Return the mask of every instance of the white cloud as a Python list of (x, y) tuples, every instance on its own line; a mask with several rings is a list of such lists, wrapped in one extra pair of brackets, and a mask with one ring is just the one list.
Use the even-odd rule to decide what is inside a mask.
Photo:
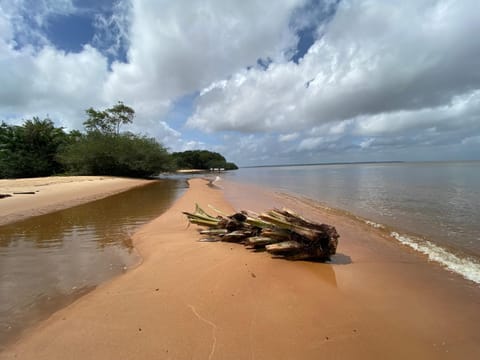
[(82, 125), (79, 121), (80, 115), (87, 107), (99, 104), (99, 97), (102, 84), (106, 77), (107, 67), (106, 59), (95, 49), (87, 45), (81, 53), (65, 53), (49, 46), (45, 46), (38, 52), (28, 47), (21, 50), (15, 50), (10, 47), (3, 46), (2, 63), (2, 71), (0, 71), (0, 107), (2, 115), (15, 114), (27, 117), (36, 115), (57, 117), (69, 127)]
[(45, 36), (41, 29), (48, 27), (49, 19), (53, 16), (69, 15), (76, 11), (71, 0), (58, 1), (48, 0), (35, 1), (21, 0), (13, 2), (0, 0), (0, 28), (7, 30), (0, 32), (0, 110), (1, 119), (18, 123), (25, 119), (35, 116), (44, 117), (49, 116), (62, 126), (69, 128), (80, 128), (84, 118), (84, 110), (89, 107), (104, 104), (101, 90), (108, 71), (107, 59), (99, 52), (87, 44), (80, 53), (67, 53), (54, 47)]
[[(109, 49), (102, 48), (104, 55), (88, 44), (80, 53), (66, 53), (54, 47), (45, 36), (41, 29), (46, 27), (51, 16), (68, 15), (85, 9), (75, 8), (72, 0), (10, 1), (0, 0), (0, 34), (1, 63), (0, 116), (7, 119), (17, 116), (44, 115), (48, 114), (69, 127), (78, 127), (82, 122), (84, 109), (90, 106), (104, 107), (121, 100), (135, 108), (140, 126), (149, 131), (160, 131), (162, 127), (161, 120), (175, 99), (187, 93), (198, 90), (255, 62), (259, 57), (281, 59), (283, 52), (295, 45), (296, 39), (288, 27), (291, 11), (304, 0), (287, 0), (278, 2), (273, 6), (267, 2), (247, 1), (206, 1), (193, 6), (188, 0), (176, 1), (131, 0), (131, 8), (126, 1), (118, 2), (111, 17), (96, 16), (97, 33), (94, 38), (94, 44), (100, 47), (107, 42), (113, 44)], [(127, 62), (114, 62), (109, 71), (106, 56), (121, 50), (126, 43), (128, 47)], [(105, 29), (115, 29), (111, 38), (107, 39)], [(17, 39), (22, 39), (23, 45), (18, 43)]]
[(13, 38), (13, 31), (10, 20), (9, 19), (3, 9), (1, 3), (0, 4), (0, 40), (1, 41), (5, 47), (5, 43), (10, 43)]
[(191, 1), (162, 1), (144, 0), (133, 2), (130, 36), (130, 47), (128, 51), (128, 63), (113, 63), (112, 72), (105, 88), (107, 98), (118, 98), (148, 101), (152, 102), (173, 98), (196, 91), (241, 69), (256, 62), (261, 57), (282, 58), (282, 51), (294, 45), (296, 40), (287, 27), (292, 9), (301, 1), (289, 0), (277, 2), (274, 7), (270, 3), (251, 0), (241, 2), (220, 0), (199, 3), (192, 7)]
[(460, 130), (469, 131), (476, 131), (480, 130), (480, 89), (464, 95), (455, 97), (447, 104), (432, 108), (425, 108), (418, 110), (405, 110), (388, 113), (383, 113), (376, 115), (358, 117), (355, 122), (355, 128), (351, 131), (355, 134), (368, 136), (375, 135), (386, 135), (411, 131), (422, 131), (431, 132), (431, 128), (440, 131), (456, 131)]
[[(198, 102), (198, 107), (187, 123), (192, 127), (212, 131), (225, 130), (245, 132), (291, 131), (324, 126), (327, 133), (340, 134), (355, 128), (358, 134), (387, 134), (407, 132), (414, 129), (459, 127), (464, 121), (454, 111), (467, 112), (476, 106), (476, 92), (480, 87), (480, 75), (477, 61), (480, 57), (480, 43), (473, 34), (480, 32), (480, 2), (473, 1), (446, 1), (409, 1), (398, 3), (379, 1), (342, 1), (335, 16), (326, 28), (323, 37), (319, 38), (298, 65), (287, 61), (278, 61), (265, 70), (254, 68), (242, 71), (223, 82), (221, 86), (202, 93)], [(458, 101), (463, 101), (463, 111), (459, 109)]]
[(299, 151), (306, 150), (311, 150), (316, 149), (325, 143), (325, 138), (321, 137), (317, 137), (313, 138), (307, 138), (302, 140), (299, 145), (298, 148)]
[(364, 149), (368, 148), (374, 143), (375, 139), (373, 138), (369, 138), (365, 140), (360, 143), (360, 148)]
[(92, 42), (93, 46), (100, 49), (108, 55), (112, 57), (121, 57), (128, 51), (129, 43), (129, 33), (132, 20), (131, 2), (127, 0), (119, 0), (114, 3), (111, 11), (108, 15), (101, 12), (97, 12), (94, 17), (94, 26), (96, 31), (93, 37)]
[(4, 33), (0, 31), (0, 37), (7, 41), (14, 41), (16, 45), (24, 46), (28, 44), (40, 47), (51, 44), (48, 39), (41, 30), (48, 27), (49, 20), (54, 16), (68, 15), (74, 13), (76, 9), (72, 0), (0, 0), (0, 28), (1, 30), (2, 17), (8, 21), (8, 31)]
[[(77, 53), (67, 53), (53, 46), (43, 31), (52, 17), (74, 14), (79, 11), (74, 0), (0, 0), (0, 120), (18, 121), (22, 118), (48, 115), (67, 128), (79, 128), (84, 119), (84, 110), (89, 107), (107, 107), (121, 100), (135, 109), (138, 116), (132, 130), (152, 135), (173, 149), (180, 150), (195, 147), (222, 149), (230, 160), (242, 163), (269, 163), (323, 161), (327, 157), (349, 160), (361, 156), (390, 156), (399, 149), (457, 145), (474, 149), (480, 130), (480, 75), (479, 70), (480, 42), (475, 34), (480, 33), (480, 1), (412, 0), (400, 2), (364, 0), (343, 0), (332, 18), (326, 21), (323, 16), (334, 1), (285, 0), (281, 1), (232, 0), (190, 1), (120, 0), (110, 16), (97, 15), (95, 40)], [(182, 96), (199, 94), (187, 125), (211, 135), (185, 140), (177, 117), (167, 124), (169, 113)], [(316, 42), (297, 64), (290, 60), (298, 40), (295, 30), (317, 25)], [(109, 64), (107, 58), (124, 52), (127, 56)], [(209, 144), (218, 131), (222, 143)], [(266, 59), (267, 67), (256, 65), (258, 58)]]
[(295, 140), (299, 138), (299, 134), (295, 132), (296, 133), (284, 134), (280, 135), (278, 139), (279, 142), (289, 142)]

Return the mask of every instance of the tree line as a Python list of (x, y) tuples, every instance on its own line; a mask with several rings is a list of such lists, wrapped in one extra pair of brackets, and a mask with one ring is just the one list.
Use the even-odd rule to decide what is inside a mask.
[(179, 152), (172, 153), (173, 162), (175, 163), (177, 168), (186, 169), (215, 169), (234, 170), (239, 168), (234, 163), (228, 162), (226, 160), (222, 155), (218, 153), (205, 150), (193, 150), (189, 151)]
[(61, 127), (56, 127), (50, 118), (41, 119), (37, 117), (27, 120), (21, 125), (9, 125), (3, 122), (0, 126), (0, 178), (17, 178), (59, 175), (104, 175), (138, 177), (149, 177), (157, 175), (161, 172), (179, 169), (207, 169), (214, 168), (237, 169), (236, 165), (228, 162), (219, 153), (202, 150), (195, 150), (170, 154), (165, 147), (153, 138), (129, 132), (122, 132), (121, 127), (133, 122), (135, 115), (134, 109), (120, 102), (112, 107), (104, 110), (97, 110), (90, 108), (86, 110), (87, 120), (83, 123), (84, 131), (75, 130), (67, 132)]

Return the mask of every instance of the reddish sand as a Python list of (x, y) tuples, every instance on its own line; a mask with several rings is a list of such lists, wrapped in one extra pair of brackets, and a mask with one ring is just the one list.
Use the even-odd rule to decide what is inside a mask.
[[(228, 184), (229, 203), (225, 200), (224, 191), (208, 186), (206, 180), (190, 180), (191, 187), (167, 212), (141, 229), (134, 237), (134, 244), (145, 259), (139, 267), (104, 285), (49, 318), (0, 355), (1, 359), (319, 359), (477, 359), (480, 354), (480, 287), (426, 262), (424, 258), (389, 241), (367, 226), (295, 200), (258, 192), (254, 189)], [(267, 253), (252, 253), (240, 245), (225, 243), (200, 243), (196, 227), (188, 225), (181, 211), (193, 211), (196, 201), (205, 207), (210, 204), (226, 212), (232, 212), (232, 204), (256, 210), (285, 205), (298, 211), (309, 218), (335, 225), (341, 235), (339, 249), (331, 264), (286, 261), (272, 258)]]
[(52, 177), (21, 179), (0, 179), (0, 194), (8, 194), (13, 196), (0, 199), (0, 225), (17, 221), (33, 216), (55, 211), (98, 199), (148, 183), (147, 180), (102, 176), (61, 176), (57, 177)]

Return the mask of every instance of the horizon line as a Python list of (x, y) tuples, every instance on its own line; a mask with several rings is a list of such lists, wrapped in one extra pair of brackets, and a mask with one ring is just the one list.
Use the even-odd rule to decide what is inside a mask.
[(476, 162), (480, 161), (480, 160), (419, 160), (415, 161), (397, 160), (388, 160), (384, 161), (370, 161), (334, 162), (309, 163), (287, 164), (275, 164), (259, 165), (239, 166), (239, 168), (250, 168), (273, 167), (287, 167), (304, 166), (327, 165), (339, 165), (372, 164), (384, 164), (407, 163), (421, 163), (432, 162), (430, 163), (439, 162), (437, 163), (444, 162)]

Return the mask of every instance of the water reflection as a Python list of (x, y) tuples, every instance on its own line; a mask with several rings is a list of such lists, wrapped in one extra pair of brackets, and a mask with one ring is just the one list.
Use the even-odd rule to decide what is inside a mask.
[(87, 290), (133, 266), (139, 260), (132, 249), (131, 236), (138, 227), (159, 215), (168, 208), (186, 187), (186, 182), (175, 180), (160, 180), (160, 181), (100, 200), (57, 212), (43, 215), (0, 227), (0, 348), (4, 344), (23, 328), (71, 301)]

